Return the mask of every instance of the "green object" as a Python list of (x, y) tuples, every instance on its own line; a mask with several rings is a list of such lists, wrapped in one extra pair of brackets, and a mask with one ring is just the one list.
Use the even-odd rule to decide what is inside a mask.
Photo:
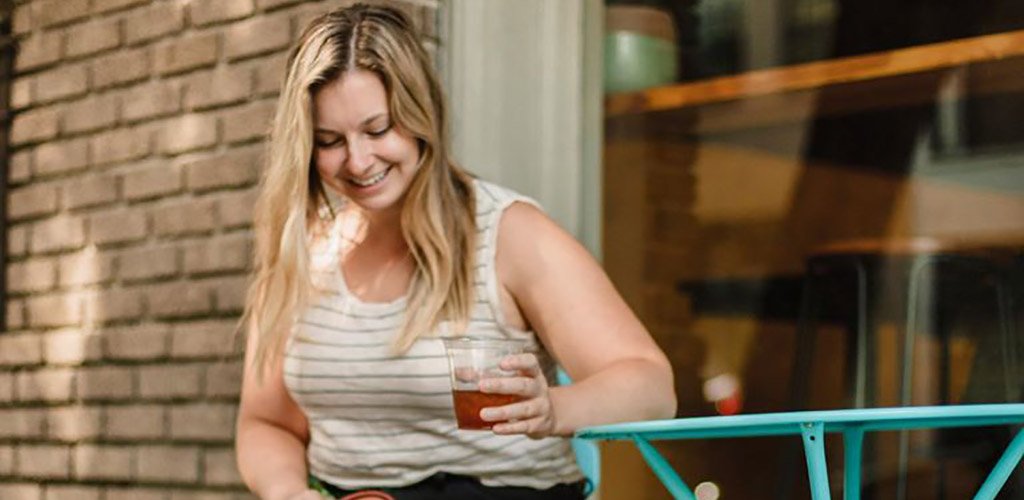
[[(576, 434), (576, 439), (633, 441), (655, 474), (676, 500), (697, 500), (693, 493), (671, 466), (649, 441), (658, 440), (800, 435), (803, 442), (808, 470), (808, 478), (812, 500), (831, 500), (824, 445), (825, 433), (841, 433), (844, 437), (845, 468), (844, 491), (846, 500), (859, 500), (861, 481), (861, 449), (865, 432), (876, 431), (1005, 425), (1018, 426), (1024, 422), (1024, 403), (928, 406), (775, 413), (733, 416), (688, 418), (604, 425), (580, 429)], [(973, 500), (993, 500), (1024, 456), (1024, 430), (1018, 430), (976, 494)]]
[(676, 80), (678, 67), (676, 48), (673, 43), (664, 39), (628, 31), (608, 32), (604, 37), (604, 85), (606, 93), (627, 92), (671, 83)]
[(332, 494), (328, 491), (318, 479), (313, 476), (309, 476), (308, 484), (310, 488), (319, 493), (324, 497), (329, 499), (334, 498)]
[[(596, 442), (589, 440), (577, 438), (571, 439), (571, 445), (574, 451), (577, 463), (586, 478), (586, 487), (584, 493), (584, 498), (588, 498), (597, 490), (600, 480), (600, 451)], [(558, 385), (569, 385), (573, 382), (566, 372), (559, 366), (556, 373)]]

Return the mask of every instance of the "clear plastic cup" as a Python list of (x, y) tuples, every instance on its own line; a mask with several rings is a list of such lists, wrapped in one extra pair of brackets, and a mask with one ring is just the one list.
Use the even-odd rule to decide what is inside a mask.
[(469, 337), (443, 338), (449, 364), (452, 390), (457, 423), (460, 429), (481, 430), (490, 429), (495, 422), (484, 421), (479, 415), (482, 408), (501, 406), (520, 401), (523, 397), (516, 395), (482, 393), (479, 388), (479, 381), (489, 378), (518, 376), (520, 372), (503, 370), (499, 366), (500, 361), (512, 355), (526, 352), (526, 341), (507, 339), (496, 339)]

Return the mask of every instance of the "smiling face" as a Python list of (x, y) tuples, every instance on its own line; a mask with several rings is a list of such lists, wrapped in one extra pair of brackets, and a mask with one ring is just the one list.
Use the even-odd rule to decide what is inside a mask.
[(390, 116), (386, 89), (377, 75), (365, 70), (357, 69), (345, 73), (339, 78), (323, 86), (314, 96), (314, 163), (324, 183), (346, 197), (371, 214), (400, 210), (402, 200), (419, 166), (419, 149), (416, 140), (398, 127)]

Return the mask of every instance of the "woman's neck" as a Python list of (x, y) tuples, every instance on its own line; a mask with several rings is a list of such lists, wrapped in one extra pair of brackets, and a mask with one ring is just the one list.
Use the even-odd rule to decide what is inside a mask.
[(400, 217), (382, 217), (380, 213), (369, 214), (361, 211), (351, 211), (346, 215), (358, 223), (353, 225), (356, 229), (341, 250), (341, 272), (347, 288), (359, 299), (368, 302), (390, 302), (407, 293), (411, 277), (414, 271), (409, 249), (402, 235)]
[(363, 229), (357, 243), (358, 246), (388, 255), (403, 254), (407, 253), (408, 247), (402, 234), (401, 225), (401, 212), (399, 208), (390, 210), (369, 212), (360, 210), (358, 216), (363, 222)]

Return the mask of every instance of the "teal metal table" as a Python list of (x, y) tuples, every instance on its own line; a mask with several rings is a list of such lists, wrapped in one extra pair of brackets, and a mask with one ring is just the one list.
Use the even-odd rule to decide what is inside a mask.
[[(844, 444), (844, 496), (846, 500), (860, 500), (862, 442), (866, 432), (951, 427), (970, 427), (1019, 424), (1024, 423), (1024, 404), (988, 404), (814, 411), (760, 414), (735, 416), (687, 418), (596, 426), (582, 429), (576, 433), (577, 438), (595, 440), (632, 440), (651, 468), (673, 496), (679, 500), (697, 500), (691, 490), (650, 442), (658, 440), (749, 437), (789, 435), (800, 436), (803, 442), (813, 500), (830, 500), (830, 493), (824, 448), (824, 434), (842, 432)], [(992, 500), (1000, 490), (1024, 454), (1024, 429), (1017, 433), (976, 494), (973, 500)]]

